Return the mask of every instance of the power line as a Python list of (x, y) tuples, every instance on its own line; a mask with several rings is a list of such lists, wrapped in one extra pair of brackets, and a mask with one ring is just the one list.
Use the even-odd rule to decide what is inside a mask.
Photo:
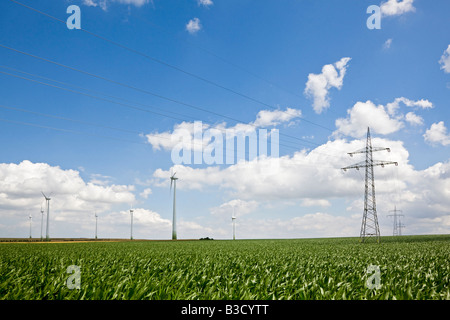
[[(274, 107), (266, 103), (230, 88), (224, 86), (213, 81), (193, 73), (185, 70), (179, 67), (156, 58), (149, 55), (138, 50), (134, 49), (115, 41), (105, 37), (97, 34), (86, 29), (80, 28), (79, 30), (123, 49), (133, 53), (141, 56), (152, 61), (170, 68), (194, 78), (227, 91), (244, 98), (250, 101), (267, 106), (267, 107), (274, 108)], [(10, 0), (10, 1), (41, 14), (54, 20), (62, 23), (66, 24), (66, 21), (62, 20), (42, 11), (36, 9), (14, 0)]]
[[(280, 110), (268, 104), (226, 87), (178, 67), (150, 56), (144, 53), (107, 38), (85, 29), (79, 29), (82, 31), (121, 48), (144, 57), (153, 61), (174, 69), (216, 86), (229, 91), (275, 110), (285, 113), (292, 116), (298, 116), (286, 111)], [(238, 122), (244, 122), (228, 116), (187, 103), (151, 92), (131, 86), (109, 79), (86, 72), (75, 68), (69, 67), (70, 69), (80, 72), (117, 84), (148, 94), (176, 103), (219, 116), (231, 120)], [(65, 24), (67, 22), (49, 14), (21, 3), (15, 0), (10, 0), (10, 1), (36, 12), (57, 21)], [(302, 117), (301, 120), (312, 125), (319, 127), (332, 133), (334, 130), (309, 120)], [(309, 143), (313, 145), (320, 146), (319, 144), (284, 133), (280, 133), (280, 135)], [(28, 54), (21, 51), (1, 45), (0, 46), (20, 53), (29, 55), (35, 58), (41, 58), (34, 55)], [(42, 60), (53, 63), (63, 67), (68, 67), (53, 61), (43, 58)]]
[[(93, 126), (112, 130), (140, 135), (144, 133), (136, 131), (120, 128), (89, 122), (60, 116), (38, 112), (20, 108), (2, 105), (0, 105), (0, 108), (19, 112), (32, 114), (44, 117), (73, 122), (91, 126)], [(173, 139), (162, 134), (157, 134), (153, 133), (149, 135), (163, 139), (171, 140)], [(192, 141), (192, 144), (201, 146), (205, 146), (203, 143), (199, 143), (195, 141)], [(295, 148), (287, 145), (278, 144), (281, 146)], [(50, 127), (43, 126), (45, 128), (50, 129)], [(66, 129), (61, 129), (61, 131), (67, 131)], [(77, 133), (81, 133), (83, 132), (73, 131)], [(69, 129), (68, 132), (73, 132)], [(144, 143), (148, 145), (150, 143)], [(34, 126), (39, 126), (38, 124)], [(177, 141), (180, 142), (182, 141)]]
[(10, 120), (2, 118), (0, 118), (0, 121), (13, 124), (17, 124), (27, 126), (35, 127), (43, 129), (47, 129), (57, 131), (81, 135), (86, 135), (100, 137), (106, 139), (114, 140), (123, 142), (148, 145), (147, 143), (134, 141), (123, 139), (107, 136), (85, 132), (68, 129), (65, 129), (47, 126), (42, 125), (38, 124), (25, 122), (21, 121)]
[[(6, 66), (0, 65), (0, 68), (8, 69), (9, 70), (27, 75), (38, 78), (53, 82), (63, 85), (80, 89), (86, 91), (94, 93), (99, 94), (106, 97), (115, 99), (142, 106), (147, 107), (165, 112), (166, 110), (156, 107), (152, 105), (143, 104), (133, 101), (104, 93), (94, 90), (86, 88), (76, 85), (61, 81), (35, 74), (27, 72)], [(190, 116), (185, 114), (177, 113), (179, 112), (170, 111), (170, 113), (175, 114), (195, 120), (196, 118)], [(28, 80), (32, 81), (31, 79), (23, 78), (24, 80)], [(40, 84), (45, 84), (44, 82)]]
[[(147, 54), (137, 50), (124, 45), (113, 40), (107, 38), (85, 29), (81, 28), (79, 30), (98, 38), (109, 43), (150, 60), (183, 73), (197, 79), (209, 84), (230, 92), (236, 95), (238, 95), (246, 99), (265, 106), (275, 110), (278, 109), (269, 104), (229, 88), (210, 80), (176, 66), (156, 58), (152, 57)], [(57, 21), (66, 24), (66, 21), (62, 20), (42, 11), (39, 10), (21, 3), (15, 0), (10, 0), (10, 1)], [(313, 122), (303, 118), (303, 121), (322, 128), (323, 129), (333, 132), (334, 130)], [(289, 115), (296, 116), (286, 111), (281, 111)]]
[[(214, 52), (190, 41), (184, 38), (176, 37), (179, 39), (183, 41), (191, 46), (195, 47), (198, 49), (235, 68), (250, 75), (255, 78), (260, 80), (264, 82), (270, 86), (275, 87), (287, 93), (299, 98), (303, 97), (291, 91), (286, 89), (254, 72), (225, 58)], [(169, 32), (165, 28), (150, 21), (145, 20), (145, 22), (172, 37), (176, 36)], [(137, 17), (133, 18), (142, 21), (144, 20)]]
[(44, 85), (63, 90), (82, 95), (96, 99), (103, 100), (103, 101), (119, 105), (124, 107), (133, 109), (162, 116), (165, 117), (171, 118), (177, 120), (183, 121), (183, 119), (164, 114), (146, 109), (115, 101), (96, 96), (90, 94), (75, 90), (54, 85), (40, 81), (9, 73), (2, 71), (0, 71), (0, 73), (14, 77)]
[[(12, 120), (1, 118), (0, 117), (0, 121), (7, 123), (15, 124), (62, 132), (80, 135), (85, 135), (103, 138), (104, 139), (114, 140), (127, 143), (140, 144), (148, 146), (150, 144), (147, 142), (142, 142), (108, 136), (76, 130), (59, 128), (45, 125), (21, 121)], [(141, 133), (136, 131), (98, 124), (65, 117), (49, 114), (38, 112), (20, 108), (10, 106), (0, 105), (0, 108), (32, 114), (44, 117), (67, 121), (78, 123), (86, 125), (104, 128), (112, 130), (130, 133), (141, 134)], [(301, 166), (314, 167), (323, 167), (337, 169), (334, 167), (314, 164), (296, 163)], [(172, 140), (172, 138), (167, 137), (160, 134), (151, 134), (163, 139)], [(203, 145), (205, 144), (194, 141), (190, 141), (194, 145)], [(248, 156), (249, 152), (245, 150), (245, 155)], [(233, 149), (227, 149), (225, 145), (225, 150), (235, 150)]]
[[(119, 105), (120, 106), (157, 115), (174, 119), (181, 121), (183, 121), (186, 119), (175, 117), (157, 112), (152, 111), (138, 107), (125, 103), (118, 102), (82, 92), (62, 87), (36, 80), (17, 75), (2, 71), (0, 73), (10, 76), (20, 78), (20, 79), (59, 89), (73, 93), (83, 95), (92, 98)], [(16, 71), (37, 77), (47, 79), (59, 83), (66, 85), (73, 86), (73, 85), (63, 82), (49, 78), (43, 77), (33, 74), (17, 70), (17, 69), (6, 67), (7, 69), (11, 69)], [(293, 146), (278, 142), (278, 145), (291, 149), (298, 150), (298, 146)], [(328, 157), (335, 157), (337, 156), (326, 153), (314, 151), (315, 154), (319, 154)], [(105, 95), (112, 98), (117, 99), (128, 101), (128, 100), (113, 96), (101, 93), (99, 94)], [(77, 85), (76, 87), (89, 91), (98, 93), (100, 92), (81, 87)], [(227, 129), (216, 127), (217, 130), (222, 131), (226, 133)], [(253, 126), (257, 129), (257, 126), (250, 124), (245, 124), (248, 125)], [(158, 136), (157, 134), (153, 134), (151, 135)]]
[(25, 109), (8, 106), (2, 105), (0, 105), (0, 108), (25, 113), (31, 114), (54, 119), (68, 121), (96, 127), (108, 129), (127, 133), (137, 134), (141, 134), (141, 132), (120, 128), (98, 124), (70, 118), (55, 115), (38, 112)]
[[(40, 84), (63, 90), (68, 91), (72, 93), (83, 95), (92, 98), (119, 105), (128, 108), (134, 109), (136, 110), (154, 114), (161, 116), (170, 118), (175, 119), (180, 121), (184, 121), (186, 119), (183, 119), (164, 114), (137, 107), (124, 103), (122, 103), (107, 99), (75, 90), (70, 89), (50, 84), (36, 80), (9, 73), (2, 71), (0, 71), (1, 74), (3, 74), (14, 77)], [(298, 146), (290, 146), (282, 143), (278, 143), (278, 145), (296, 150), (298, 150)], [(226, 133), (226, 129), (217, 127), (213, 129), (215, 129)]]
[[(20, 79), (59, 89), (73, 93), (83, 95), (92, 98), (119, 105), (120, 106), (145, 112), (151, 113), (156, 115), (170, 118), (175, 119), (180, 121), (184, 121), (186, 119), (175, 117), (157, 112), (152, 111), (131, 105), (126, 103), (122, 103), (100, 97), (82, 92), (47, 83), (2, 71), (0, 73), (10, 76), (20, 78)], [(73, 85), (68, 83), (37, 75), (15, 69), (10, 67), (0, 66), (1, 68), (5, 68), (17, 72), (48, 80), (65, 85), (69, 86), (73, 86), (84, 90), (107, 96), (108, 97), (125, 101), (129, 101), (129, 100), (120, 98), (115, 96), (108, 95), (100, 92), (78, 86)], [(298, 150), (298, 145), (293, 146), (284, 144), (286, 143), (279, 143), (277, 145), (292, 149)], [(315, 153), (329, 157), (335, 157), (336, 155), (315, 151)], [(222, 131), (226, 133), (227, 129), (216, 127), (217, 130)], [(253, 126), (256, 128), (258, 127), (249, 123), (248, 125)], [(157, 108), (152, 106), (148, 106), (152, 108)], [(176, 113), (180, 115), (187, 116), (182, 114)], [(140, 105), (147, 106), (147, 105), (140, 104)], [(156, 136), (158, 134), (152, 134)], [(156, 109), (163, 110), (158, 108)]]
[[(244, 121), (216, 112), (194, 105), (187, 103), (174, 99), (140, 88), (130, 85), (108, 78), (70, 66), (45, 58), (32, 54), (13, 48), (0, 44), (0, 47), (43, 61), (74, 71), (111, 83), (146, 94), (154, 96), (158, 98), (162, 99), (204, 112), (233, 121), (237, 123), (244, 123)], [(319, 146), (321, 145), (301, 138), (286, 134), (280, 132), (280, 135), (287, 137), (293, 138), (293, 139), (309, 143), (313, 145)], [(258, 127), (254, 124), (249, 123), (247, 124), (256, 128)], [(311, 122), (302, 118), (301, 118), (302, 122), (303, 121)], [(284, 112), (286, 111), (278, 110)]]
[[(43, 61), (65, 68), (99, 79), (140, 92), (146, 94), (154, 96), (165, 100), (192, 108), (198, 110), (231, 120), (237, 123), (244, 123), (241, 120), (228, 116), (200, 107), (174, 99), (143, 89), (130, 85), (95, 74), (79, 69), (69, 66), (41, 57), (25, 52), (0, 44), (0, 47), (37, 59)], [(284, 136), (288, 136), (297, 140), (304, 141), (312, 144), (316, 144), (315, 143), (293, 136), (283, 134)], [(253, 126), (255, 125), (249, 124)]]
[[(143, 104), (133, 101), (115, 96), (76, 85), (61, 81), (35, 74), (16, 69), (11, 67), (5, 66), (0, 65), (0, 68), (8, 69), (8, 70), (38, 78), (57, 83), (65, 86), (74, 87), (86, 91), (95, 93), (100, 95), (119, 100), (142, 106), (151, 108), (166, 112), (164, 109), (156, 107), (152, 105)], [(185, 114), (178, 113), (170, 110), (170, 113), (179, 115), (185, 117), (190, 118), (195, 121), (197, 119), (193, 117)], [(297, 139), (311, 144), (319, 145), (304, 139), (299, 138)], [(213, 123), (206, 121), (201, 121), (208, 124), (213, 125)], [(30, 81), (35, 81), (24, 77), (22, 79)], [(3, 73), (7, 75), (14, 76), (16, 75), (7, 73)], [(39, 84), (46, 85), (48, 84), (41, 82), (40, 81)], [(300, 144), (297, 146), (311, 147)], [(239, 120), (239, 124), (244, 122)], [(72, 91), (75, 93), (80, 93), (78, 92)], [(59, 87), (55, 88), (64, 89)], [(290, 142), (289, 140), (285, 142)], [(185, 119), (178, 119), (181, 120)]]

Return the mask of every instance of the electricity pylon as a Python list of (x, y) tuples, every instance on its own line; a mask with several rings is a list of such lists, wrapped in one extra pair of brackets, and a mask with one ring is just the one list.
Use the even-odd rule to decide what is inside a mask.
[(372, 145), (369, 126), (367, 132), (366, 147), (364, 148), (347, 154), (349, 154), (352, 158), (354, 154), (365, 153), (366, 157), (365, 161), (360, 162), (356, 164), (342, 168), (343, 171), (353, 168), (357, 170), (361, 168), (365, 168), (365, 186), (364, 207), (363, 216), (360, 234), (360, 242), (365, 242), (366, 238), (375, 237), (378, 244), (380, 240), (380, 234), (376, 208), (375, 188), (374, 167), (379, 166), (383, 167), (386, 165), (393, 164), (398, 165), (398, 162), (373, 160), (372, 153), (378, 151), (386, 151), (390, 152), (390, 148), (380, 147), (372, 147)]
[(404, 216), (403, 214), (397, 214), (397, 212), (402, 212), (402, 210), (397, 210), (395, 205), (394, 210), (388, 211), (394, 213), (392, 215), (388, 215), (388, 217), (394, 217), (393, 234), (393, 236), (401, 236), (401, 228), (405, 226), (403, 224), (402, 226), (400, 219), (397, 220), (397, 217)]

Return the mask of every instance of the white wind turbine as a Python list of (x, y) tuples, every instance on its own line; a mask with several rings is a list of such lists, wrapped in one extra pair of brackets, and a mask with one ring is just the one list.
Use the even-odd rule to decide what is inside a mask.
[(235, 212), (235, 208), (233, 205), (233, 213), (232, 217), (233, 231), (233, 240), (235, 240), (235, 223), (236, 217)]
[(170, 177), (171, 181), (170, 189), (172, 189), (172, 183), (174, 188), (173, 207), (173, 214), (172, 233), (172, 240), (177, 240), (176, 223), (176, 180), (179, 179), (175, 177), (176, 172)]
[(40, 209), (41, 215), (41, 236), (40, 238), (42, 242), (43, 239), (43, 221), (44, 211), (42, 207), (42, 204), (41, 206), (41, 211)]
[(48, 241), (50, 240), (49, 235), (49, 220), (50, 206), (50, 202), (51, 198), (46, 196), (42, 191), (41, 192), (45, 199), (47, 203), (47, 216), (46, 233), (46, 241)]
[(134, 211), (132, 207), (130, 209), (131, 223), (131, 227), (130, 240), (133, 240), (133, 215)]
[(33, 215), (29, 214), (29, 218), (30, 232), (29, 238), (31, 239), (32, 237), (32, 232), (31, 234), (32, 226), (32, 216)]
[(96, 212), (94, 212), (95, 220), (96, 221), (95, 228), (95, 238), (97, 241), (97, 224), (98, 216)]

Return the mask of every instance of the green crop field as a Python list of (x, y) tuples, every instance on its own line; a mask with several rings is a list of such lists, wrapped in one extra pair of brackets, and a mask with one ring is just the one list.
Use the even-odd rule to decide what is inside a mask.
[[(370, 243), (360, 244), (357, 238), (263, 240), (163, 241), (94, 242), (76, 243), (0, 243), (0, 299), (99, 299), (104, 300), (121, 299), (200, 299), (204, 300), (219, 299), (233, 300), (296, 299), (450, 299), (450, 235), (382, 237), (380, 244)], [(375, 274), (366, 271), (369, 265), (379, 266), (379, 288), (368, 287)], [(79, 289), (70, 288), (74, 275), (79, 275)], [(73, 264), (79, 267), (79, 273), (67, 273), (67, 268)]]

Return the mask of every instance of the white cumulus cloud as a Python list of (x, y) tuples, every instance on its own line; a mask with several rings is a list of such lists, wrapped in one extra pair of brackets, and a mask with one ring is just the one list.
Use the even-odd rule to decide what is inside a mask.
[(450, 145), (450, 134), (447, 133), (447, 129), (443, 121), (440, 121), (440, 122), (432, 124), (430, 128), (426, 130), (425, 134), (424, 135), (425, 141), (426, 141), (432, 144), (440, 144), (444, 146)]
[(210, 211), (212, 215), (226, 217), (228, 218), (232, 216), (240, 217), (244, 215), (248, 214), (254, 211), (258, 208), (258, 202), (254, 201), (247, 201), (239, 199), (234, 199), (222, 204), (218, 207), (211, 208)]
[(192, 18), (186, 25), (186, 29), (190, 34), (194, 34), (201, 30), (202, 28), (202, 26), (199, 19), (197, 18)]
[(197, 0), (198, 5), (201, 6), (208, 7), (212, 5), (213, 5), (213, 1), (211, 0)]
[(320, 74), (314, 74), (312, 73), (308, 75), (308, 80), (304, 92), (307, 96), (313, 99), (313, 108), (315, 112), (319, 114), (329, 107), (329, 100), (328, 93), (331, 88), (337, 88), (339, 91), (343, 85), (343, 80), (347, 69), (347, 65), (351, 58), (346, 57), (333, 64), (324, 65)]
[(416, 126), (423, 125), (424, 121), (422, 117), (415, 114), (416, 113), (410, 112), (405, 115), (405, 120), (410, 124), (414, 126)]
[(109, 5), (114, 2), (122, 4), (131, 5), (138, 7), (140, 7), (150, 2), (150, 0), (83, 0), (83, 5), (94, 7), (95, 7), (99, 6), (102, 10), (106, 11), (107, 10)]
[(390, 48), (393, 40), (391, 39), (393, 38), (390, 38), (386, 40), (383, 45), (383, 49), (387, 50), (388, 49)]
[(109, 209), (113, 204), (130, 203), (134, 201), (134, 186), (118, 185), (104, 183), (98, 184), (94, 182), (85, 182), (80, 176), (79, 172), (75, 170), (64, 170), (59, 167), (55, 167), (45, 163), (35, 163), (25, 160), (18, 164), (10, 163), (0, 163), (0, 214), (13, 213), (24, 209), (37, 211), (40, 207), (43, 201), (42, 191), (47, 194), (52, 194), (52, 198), (51, 203), (52, 209), (60, 211), (60, 215), (71, 214), (69, 213), (92, 211), (92, 210), (103, 211)]
[(353, 137), (363, 137), (367, 131), (367, 127), (370, 127), (371, 132), (386, 135), (398, 131), (403, 127), (403, 123), (399, 120), (391, 117), (383, 105), (376, 105), (371, 101), (369, 100), (365, 102), (357, 102), (351, 109), (347, 110), (348, 118), (340, 118), (336, 120), (336, 124), (337, 130), (335, 134), (341, 133)]
[[(226, 123), (221, 123), (214, 125), (202, 123), (198, 125), (198, 129), (203, 133), (208, 130), (213, 133), (224, 136), (228, 133), (228, 137), (235, 136), (241, 133), (253, 132), (259, 128), (272, 127), (282, 124), (289, 124), (296, 119), (300, 118), (302, 114), (301, 110), (290, 108), (283, 110), (262, 110), (258, 112), (254, 121), (247, 123), (239, 123), (233, 126), (226, 127)], [(212, 142), (212, 137), (207, 138), (195, 135), (196, 127), (196, 122), (183, 122), (175, 125), (172, 131), (150, 133), (145, 135), (149, 144), (156, 150), (171, 150), (177, 145), (182, 144), (184, 150), (202, 151)]]
[(439, 62), (441, 65), (441, 69), (444, 70), (445, 73), (450, 73), (450, 44), (444, 52), (439, 61)]
[(143, 190), (139, 195), (143, 198), (147, 199), (150, 194), (152, 194), (152, 190), (151, 188), (147, 188)]
[(423, 119), (411, 111), (405, 115), (399, 111), (402, 105), (407, 107), (421, 110), (426, 109), (433, 108), (433, 104), (426, 99), (422, 99), (415, 101), (402, 97), (384, 105), (376, 105), (371, 101), (361, 102), (357, 102), (351, 109), (347, 110), (348, 117), (344, 118), (338, 118), (335, 122), (337, 130), (334, 133), (335, 137), (341, 134), (354, 137), (361, 137), (365, 135), (368, 126), (375, 133), (385, 135), (396, 132), (404, 127), (405, 121), (412, 125), (418, 125), (423, 123)]
[(413, 5), (414, 0), (388, 0), (388, 1), (381, 4), (381, 11), (382, 15), (387, 16), (394, 16), (401, 15), (408, 12), (413, 12), (416, 10), (414, 6)]

